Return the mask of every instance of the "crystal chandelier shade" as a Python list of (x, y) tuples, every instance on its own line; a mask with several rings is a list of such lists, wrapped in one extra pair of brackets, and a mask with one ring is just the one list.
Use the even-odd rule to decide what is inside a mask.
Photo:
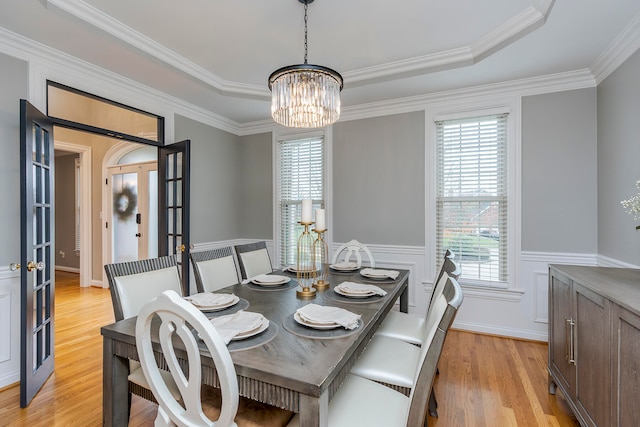
[(342, 76), (336, 71), (326, 67), (307, 63), (307, 5), (314, 0), (297, 0), (305, 5), (305, 53), (304, 64), (286, 66), (275, 71), (269, 77), (268, 84), (272, 94), (271, 112), (274, 121), (284, 126), (299, 128), (317, 128), (329, 125), (338, 120), (340, 113), (340, 92), (343, 86)]

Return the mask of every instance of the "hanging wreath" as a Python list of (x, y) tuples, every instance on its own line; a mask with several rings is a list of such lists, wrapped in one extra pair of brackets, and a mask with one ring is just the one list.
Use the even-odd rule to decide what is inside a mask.
[(122, 190), (114, 194), (114, 198), (113, 207), (114, 212), (121, 221), (125, 221), (131, 217), (132, 217), (135, 210), (137, 206), (137, 197), (133, 190), (129, 186), (125, 186)]

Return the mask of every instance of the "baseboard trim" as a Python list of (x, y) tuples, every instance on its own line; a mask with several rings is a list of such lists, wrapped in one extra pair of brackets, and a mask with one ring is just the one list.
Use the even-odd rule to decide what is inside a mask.
[(20, 381), (20, 372), (18, 371), (16, 372), (12, 372), (8, 374), (4, 375), (0, 377), (0, 392), (5, 390), (6, 389), (17, 385)]
[(546, 342), (548, 341), (548, 334), (535, 331), (509, 328), (501, 326), (483, 324), (460, 321), (455, 321), (452, 326), (453, 328), (469, 332), (478, 333), (509, 338), (525, 339), (528, 340)]
[(58, 270), (66, 272), (75, 273), (80, 273), (80, 269), (75, 267), (69, 267), (56, 265), (54, 270)]

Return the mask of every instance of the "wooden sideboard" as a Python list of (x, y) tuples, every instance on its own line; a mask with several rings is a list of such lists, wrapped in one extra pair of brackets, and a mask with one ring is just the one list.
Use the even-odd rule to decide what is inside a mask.
[(640, 269), (631, 269), (561, 265), (549, 265), (549, 352), (548, 365), (550, 394), (555, 394), (557, 387), (562, 392), (582, 426), (640, 426)]

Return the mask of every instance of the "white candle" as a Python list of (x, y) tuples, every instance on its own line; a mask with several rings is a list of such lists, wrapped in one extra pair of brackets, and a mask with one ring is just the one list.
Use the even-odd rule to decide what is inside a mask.
[(302, 207), (301, 222), (304, 223), (311, 223), (312, 221), (312, 201), (309, 199), (303, 199), (302, 202)]
[(323, 209), (316, 209), (315, 214), (315, 229), (321, 231), (326, 229), (325, 218), (325, 210)]

